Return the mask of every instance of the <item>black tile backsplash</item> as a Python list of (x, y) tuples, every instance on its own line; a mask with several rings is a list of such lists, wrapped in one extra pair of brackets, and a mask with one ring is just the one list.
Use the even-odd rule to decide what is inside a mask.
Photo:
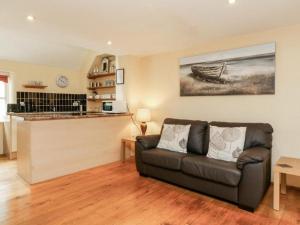
[(83, 107), (83, 111), (86, 111), (86, 98), (87, 98), (86, 94), (75, 94), (53, 93), (47, 93), (27, 92), (17, 92), (17, 100), (18, 110), (16, 111), (23, 112), (50, 112), (55, 111), (59, 112), (78, 111), (80, 106), (73, 106), (74, 101), (80, 101), (80, 103)]

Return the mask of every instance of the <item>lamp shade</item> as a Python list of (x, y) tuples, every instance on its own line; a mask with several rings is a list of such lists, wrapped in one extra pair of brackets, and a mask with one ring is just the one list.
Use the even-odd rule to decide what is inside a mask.
[(151, 113), (149, 109), (145, 108), (141, 108), (137, 110), (136, 119), (137, 121), (142, 122), (147, 122), (151, 121)]

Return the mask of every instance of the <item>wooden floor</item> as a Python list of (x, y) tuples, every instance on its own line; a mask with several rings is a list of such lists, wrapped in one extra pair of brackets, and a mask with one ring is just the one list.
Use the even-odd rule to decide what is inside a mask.
[(279, 224), (283, 225), (294, 224), (300, 224), (300, 191), (296, 189), (288, 189), (288, 194), (282, 197), (281, 211), (272, 211), (272, 189), (269, 190), (261, 205), (254, 214), (241, 210), (234, 205), (153, 179), (140, 177), (137, 173), (133, 162), (117, 163), (84, 171), (29, 187), (16, 175), (16, 161), (0, 160), (0, 224), (38, 225), (137, 225), (179, 225), (222, 224), (226, 225), (237, 224), (241, 225), (262, 224)]

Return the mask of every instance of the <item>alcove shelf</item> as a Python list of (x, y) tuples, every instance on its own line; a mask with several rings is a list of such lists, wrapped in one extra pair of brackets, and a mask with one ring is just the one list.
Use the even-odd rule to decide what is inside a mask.
[(29, 88), (40, 89), (44, 89), (48, 87), (49, 86), (39, 85), (23, 85), (24, 88)]
[(109, 73), (105, 74), (101, 73), (103, 74), (88, 74), (87, 78), (90, 79), (94, 80), (95, 79), (105, 77), (115, 76), (115, 73)]
[[(94, 61), (86, 75), (87, 81), (87, 96), (91, 97), (95, 95), (106, 95), (111, 94), (112, 96), (116, 96), (116, 91), (117, 87), (115, 86), (116, 76), (116, 56), (111, 54), (102, 54), (95, 57)], [(114, 98), (103, 99), (101, 98), (97, 99), (91, 98), (87, 98), (88, 104), (88, 108), (92, 110), (97, 110), (102, 108), (102, 101), (106, 101), (106, 100), (110, 101), (117, 100)], [(105, 84), (110, 85), (112, 86), (105, 86)]]
[(108, 86), (94, 87), (89, 87), (86, 89), (90, 90), (94, 90), (103, 89), (111, 88), (115, 88), (117, 86), (113, 85), (115, 86)]

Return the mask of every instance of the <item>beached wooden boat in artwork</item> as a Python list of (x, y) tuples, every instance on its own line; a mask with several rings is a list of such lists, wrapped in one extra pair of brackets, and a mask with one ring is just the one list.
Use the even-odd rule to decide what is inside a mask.
[(193, 73), (197, 78), (209, 81), (210, 80), (219, 80), (223, 73), (226, 68), (226, 67), (225, 63), (221, 63), (217, 64), (201, 64), (193, 65), (191, 68), (191, 69)]

